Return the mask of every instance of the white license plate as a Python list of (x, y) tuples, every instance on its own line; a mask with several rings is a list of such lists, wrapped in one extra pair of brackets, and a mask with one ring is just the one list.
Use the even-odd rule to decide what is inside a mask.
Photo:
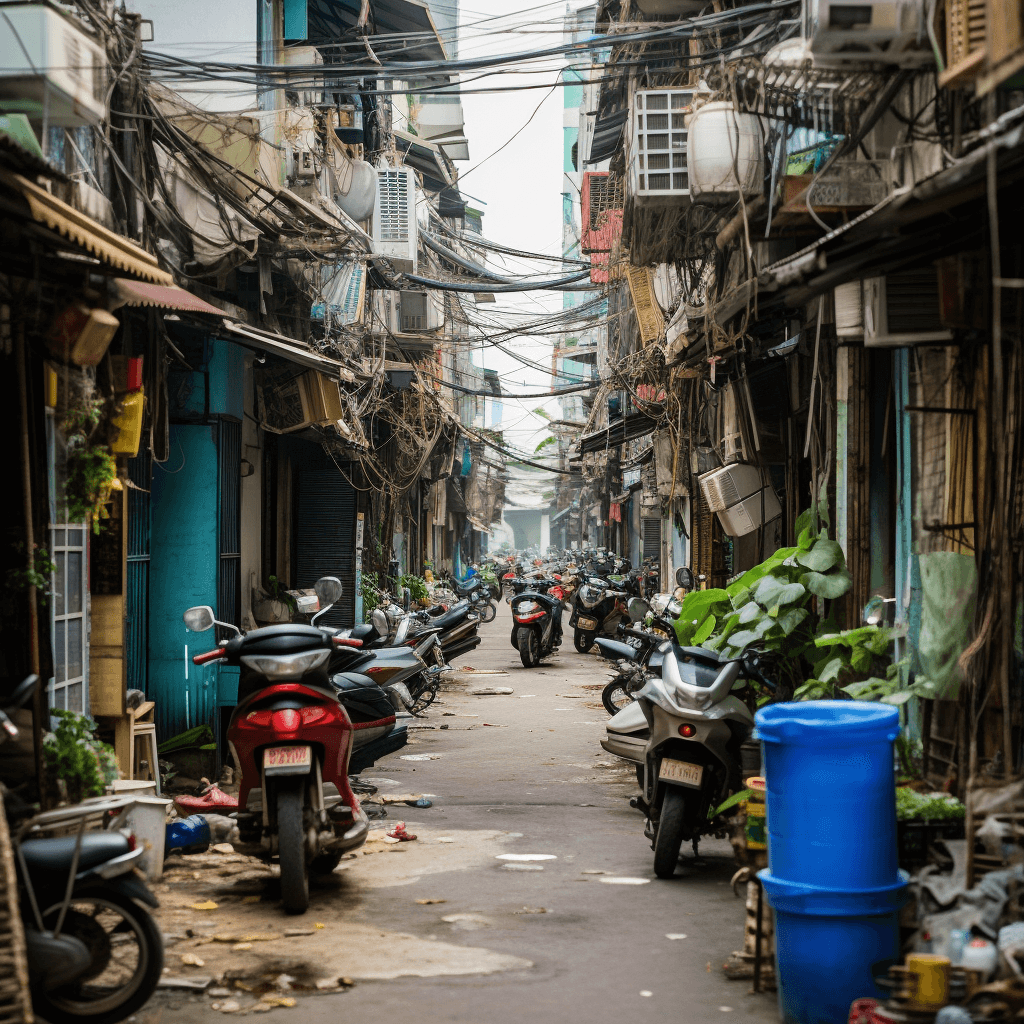
[(288, 746), (284, 747), (268, 748), (264, 750), (263, 761), (264, 770), (269, 774), (281, 773), (286, 774), (309, 769), (312, 763), (312, 754), (310, 746)]
[(597, 622), (595, 619), (582, 616), (578, 618), (577, 625), (583, 629), (593, 629), (597, 627)]
[(671, 759), (663, 759), (660, 764), (659, 779), (678, 782), (696, 787), (701, 785), (703, 766), (692, 764)]

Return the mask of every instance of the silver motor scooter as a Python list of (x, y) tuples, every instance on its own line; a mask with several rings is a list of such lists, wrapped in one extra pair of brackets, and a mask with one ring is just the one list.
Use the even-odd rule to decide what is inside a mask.
[[(645, 685), (637, 691), (635, 704), (620, 714), (639, 709), (648, 731), (644, 754), (643, 797), (634, 803), (647, 814), (646, 836), (653, 842), (655, 874), (660, 878), (673, 877), (683, 842), (690, 839), (695, 851), (701, 835), (722, 833), (725, 826), (710, 813), (742, 786), (744, 777), (760, 774), (759, 748), (750, 740), (755, 725), (749, 706), (731, 692), (742, 674), (744, 687), (752, 679), (774, 688), (752, 658), (718, 663), (714, 653), (672, 646), (664, 654), (660, 678), (650, 674)], [(618, 746), (627, 737), (618, 735)]]

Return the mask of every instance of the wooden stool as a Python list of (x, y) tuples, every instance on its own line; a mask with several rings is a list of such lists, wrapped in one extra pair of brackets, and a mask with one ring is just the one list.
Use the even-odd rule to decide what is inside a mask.
[(157, 795), (161, 793), (160, 775), (155, 720), (155, 701), (145, 701), (137, 708), (128, 710), (129, 728), (129, 741), (128, 762), (131, 779), (145, 779), (155, 782)]

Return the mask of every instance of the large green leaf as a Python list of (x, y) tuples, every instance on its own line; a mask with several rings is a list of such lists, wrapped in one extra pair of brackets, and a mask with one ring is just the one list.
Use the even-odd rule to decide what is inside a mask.
[(874, 657), (871, 651), (863, 647), (858, 647), (853, 649), (851, 657), (851, 665), (854, 670), (859, 673), (869, 670)]
[(766, 576), (772, 573), (779, 566), (796, 553), (798, 549), (794, 547), (777, 549), (768, 559), (749, 570), (727, 588), (730, 596), (740, 594), (744, 588), (751, 588)]
[(839, 655), (829, 659), (818, 675), (821, 682), (826, 683), (834, 681), (845, 667), (845, 660)]
[(754, 601), (750, 601), (739, 609), (739, 623), (745, 625), (757, 619), (764, 614), (762, 608)]
[(740, 611), (745, 605), (751, 601), (752, 597), (749, 588), (745, 587), (734, 593), (731, 587), (728, 590), (732, 607), (735, 611)]
[(777, 624), (781, 629), (784, 635), (788, 636), (808, 617), (809, 611), (801, 606), (787, 609), (778, 616)]
[(714, 615), (709, 615), (697, 629), (693, 636), (693, 644), (699, 646), (709, 639), (714, 632), (717, 621)]
[(770, 609), (777, 605), (782, 606), (791, 604), (803, 597), (806, 589), (799, 583), (785, 580), (773, 575), (763, 578), (754, 591), (754, 596), (758, 603), (764, 607)]
[(852, 579), (848, 571), (844, 569), (839, 572), (831, 573), (827, 575), (815, 571), (804, 573), (799, 580), (808, 591), (818, 597), (831, 600), (837, 599), (847, 592), (852, 584)]
[(799, 552), (796, 557), (799, 564), (813, 571), (824, 572), (836, 566), (842, 566), (846, 564), (841, 546), (835, 541), (826, 539), (818, 539), (809, 550)]
[(899, 706), (910, 700), (913, 695), (910, 691), (904, 690), (881, 697), (880, 701), (885, 703)]
[(754, 630), (742, 630), (733, 634), (729, 639), (730, 646), (738, 651), (743, 651), (746, 647), (760, 639), (760, 635)]

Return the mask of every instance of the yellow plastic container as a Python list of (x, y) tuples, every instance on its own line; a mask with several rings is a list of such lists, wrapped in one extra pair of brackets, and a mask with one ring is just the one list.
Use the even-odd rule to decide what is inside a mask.
[(908, 980), (912, 980), (913, 991), (908, 993), (910, 997), (909, 1006), (914, 1009), (929, 1012), (936, 1012), (949, 1002), (950, 958), (934, 954), (913, 953), (907, 956), (905, 963)]
[(747, 787), (755, 792), (756, 796), (744, 801), (743, 806), (746, 813), (745, 836), (747, 850), (767, 850), (766, 820), (767, 816), (764, 794), (765, 786), (763, 777), (753, 777), (746, 780)]
[(127, 455), (131, 457), (137, 456), (140, 446), (145, 406), (144, 388), (124, 396), (120, 413), (112, 419), (112, 423), (119, 428), (119, 434), (110, 447), (115, 455)]

